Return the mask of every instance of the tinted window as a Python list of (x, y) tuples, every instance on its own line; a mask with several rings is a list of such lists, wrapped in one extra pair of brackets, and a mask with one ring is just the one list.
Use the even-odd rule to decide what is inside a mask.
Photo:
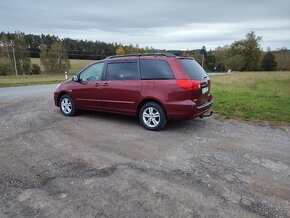
[(101, 80), (102, 72), (104, 64), (103, 62), (101, 63), (97, 63), (92, 65), (87, 68), (82, 72), (81, 71), (80, 78), (79, 76), (80, 81), (97, 81)]
[(137, 62), (119, 62), (115, 63), (108, 63), (107, 67), (106, 80), (136, 80), (140, 79), (138, 71)]
[(140, 60), (140, 64), (141, 76), (142, 79), (174, 79), (174, 76), (170, 67), (167, 61), (159, 60)]
[(195, 80), (202, 80), (208, 77), (207, 76), (207, 75), (203, 68), (194, 60), (190, 59), (180, 59), (180, 62), (190, 78), (190, 79)]

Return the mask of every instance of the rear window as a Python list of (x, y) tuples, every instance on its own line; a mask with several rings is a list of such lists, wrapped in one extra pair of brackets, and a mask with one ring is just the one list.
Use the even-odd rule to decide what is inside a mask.
[(191, 80), (203, 80), (207, 78), (208, 77), (206, 73), (202, 67), (194, 60), (190, 59), (180, 59), (180, 62), (183, 67), (186, 71)]
[(174, 79), (174, 76), (172, 71), (167, 61), (159, 60), (140, 60), (140, 64), (141, 78), (145, 80), (149, 80), (168, 79)]

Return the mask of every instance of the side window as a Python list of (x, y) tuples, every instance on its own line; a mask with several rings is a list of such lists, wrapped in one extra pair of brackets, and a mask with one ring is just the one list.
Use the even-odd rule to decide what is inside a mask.
[(163, 79), (174, 79), (174, 76), (172, 71), (167, 61), (159, 60), (140, 60), (140, 66), (141, 74), (141, 78), (145, 80), (151, 80), (156, 79), (154, 80)]
[(100, 81), (101, 79), (104, 64), (102, 61), (101, 63), (97, 63), (92, 65), (87, 68), (82, 72), (81, 71), (80, 78), (79, 76), (80, 81)]
[(107, 67), (106, 76), (106, 80), (139, 80), (140, 78), (138, 71), (138, 69), (137, 62), (135, 61), (133, 62), (116, 62), (108, 63)]

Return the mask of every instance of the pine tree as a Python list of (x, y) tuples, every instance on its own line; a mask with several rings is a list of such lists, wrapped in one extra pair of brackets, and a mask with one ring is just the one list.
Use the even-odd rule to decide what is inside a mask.
[(274, 54), (269, 50), (265, 55), (262, 60), (262, 64), (261, 66), (262, 70), (267, 71), (275, 71), (277, 68), (277, 62), (276, 62)]

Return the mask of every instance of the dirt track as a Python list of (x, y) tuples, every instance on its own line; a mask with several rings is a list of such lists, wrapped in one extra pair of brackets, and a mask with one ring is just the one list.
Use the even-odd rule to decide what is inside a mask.
[(30, 216), (43, 217), (197, 217), (257, 217), (261, 216), (272, 217), (290, 217), (290, 132), (250, 123), (231, 121), (222, 122), (212, 118), (194, 120), (190, 121), (172, 122), (161, 132), (145, 131), (134, 118), (102, 113), (82, 112), (77, 116), (72, 118), (64, 117), (53, 104), (52, 92), (31, 97), (0, 98), (0, 217)]

